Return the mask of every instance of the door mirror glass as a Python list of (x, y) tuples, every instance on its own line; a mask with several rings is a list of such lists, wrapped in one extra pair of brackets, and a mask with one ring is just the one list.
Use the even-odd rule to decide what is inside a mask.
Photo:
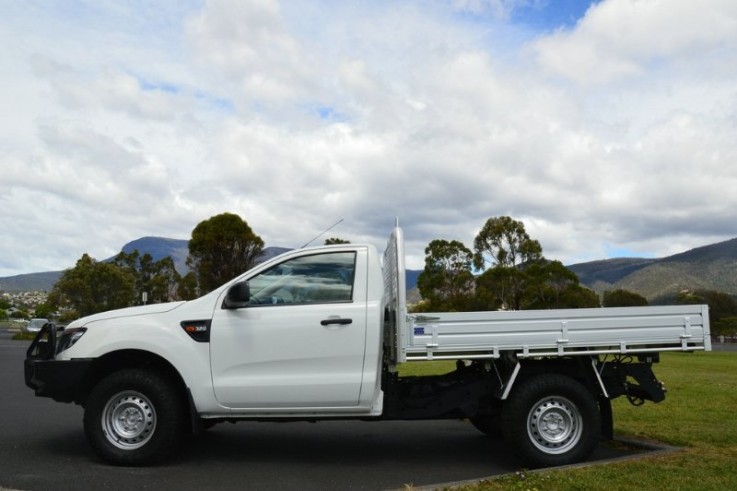
[(250, 290), (248, 282), (243, 281), (235, 284), (230, 287), (227, 292), (223, 304), (223, 308), (228, 309), (238, 309), (248, 306), (250, 298)]

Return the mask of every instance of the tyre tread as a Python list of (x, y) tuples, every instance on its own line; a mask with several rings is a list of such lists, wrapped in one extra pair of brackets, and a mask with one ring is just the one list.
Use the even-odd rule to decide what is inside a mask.
[[(533, 467), (544, 467), (566, 465), (582, 461), (590, 455), (599, 441), (601, 422), (596, 396), (578, 381), (565, 375), (557, 374), (542, 374), (518, 382), (503, 407), (501, 421), (502, 433), (507, 443), (525, 462)], [(583, 432), (579, 441), (570, 451), (560, 454), (545, 453), (536, 448), (530, 440), (527, 431), (527, 416), (533, 404), (548, 395), (558, 395), (567, 397), (578, 407), (583, 419)]]
[[(112, 464), (126, 466), (143, 466), (155, 464), (171, 456), (172, 452), (180, 442), (184, 434), (187, 422), (185, 405), (174, 385), (168, 378), (152, 371), (140, 369), (124, 369), (113, 373), (105, 378), (93, 388), (87, 400), (83, 421), (86, 436), (91, 446), (100, 457)], [(130, 389), (140, 391), (148, 397), (154, 406), (157, 414), (157, 425), (151, 440), (141, 447), (133, 450), (123, 450), (112, 445), (104, 434), (101, 425), (101, 415), (106, 402), (117, 392)]]

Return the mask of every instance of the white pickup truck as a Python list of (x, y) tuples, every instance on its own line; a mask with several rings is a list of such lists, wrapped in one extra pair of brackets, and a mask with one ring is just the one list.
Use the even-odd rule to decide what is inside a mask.
[[(356, 419), (368, 421), (434, 419), (467, 420), (487, 435), (502, 435), (526, 466), (564, 465), (585, 459), (601, 438), (612, 438), (611, 398), (624, 396), (634, 403), (664, 400), (664, 390), (650, 369), (660, 352), (710, 350), (708, 308), (702, 305), (568, 310), (407, 314), (405, 299), (405, 279), (402, 230), (395, 227), (383, 258), (373, 246), (348, 244), (293, 250), (262, 264), (196, 300), (115, 310), (76, 320), (63, 329), (47, 323), (27, 350), (25, 382), (37, 395), (84, 406), (84, 430), (93, 449), (110, 464), (148, 465), (168, 456), (186, 432), (197, 432), (218, 422)], [(397, 373), (399, 363), (456, 359), (455, 370), (442, 375), (402, 377)]]

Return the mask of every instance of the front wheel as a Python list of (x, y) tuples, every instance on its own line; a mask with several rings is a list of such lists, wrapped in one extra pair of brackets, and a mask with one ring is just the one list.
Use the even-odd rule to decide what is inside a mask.
[(507, 442), (526, 463), (534, 467), (545, 467), (572, 464), (583, 460), (589, 456), (598, 442), (601, 424), (599, 411), (595, 396), (579, 382), (569, 377), (556, 374), (547, 374), (534, 377), (520, 382), (510, 395), (502, 410), (502, 431)]
[(169, 380), (155, 373), (137, 369), (127, 369), (112, 374), (102, 380), (91, 392), (86, 404), (84, 416), (84, 427), (87, 438), (93, 448), (104, 460), (117, 465), (150, 465), (169, 455), (179, 442), (186, 428), (186, 412), (183, 398)]

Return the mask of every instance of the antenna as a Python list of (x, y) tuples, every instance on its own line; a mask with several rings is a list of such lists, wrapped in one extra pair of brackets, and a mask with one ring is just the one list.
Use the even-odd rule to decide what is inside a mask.
[(339, 224), (343, 221), (343, 217), (341, 219), (323, 231), (315, 237), (300, 247), (300, 249), (306, 247), (324, 234)]

